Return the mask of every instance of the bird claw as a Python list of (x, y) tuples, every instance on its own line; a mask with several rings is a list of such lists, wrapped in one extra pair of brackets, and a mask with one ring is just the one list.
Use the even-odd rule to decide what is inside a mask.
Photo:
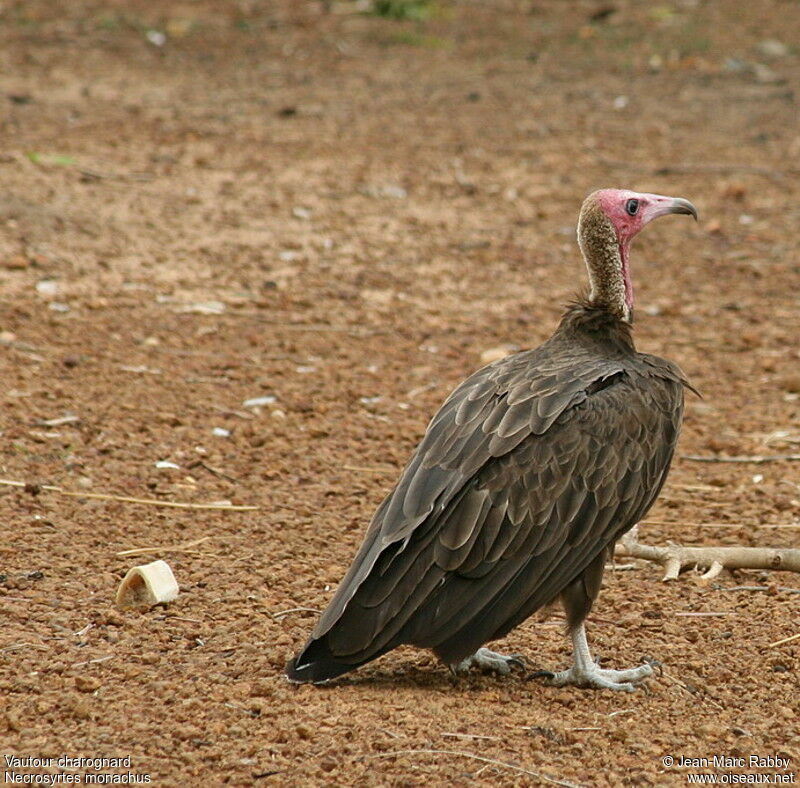
[(644, 663), (648, 665), (656, 672), (659, 677), (663, 676), (663, 663), (656, 659), (649, 657), (644, 657)]
[(474, 654), (458, 663), (447, 665), (453, 675), (465, 674), (473, 667), (478, 667), (481, 671), (496, 673), (502, 675), (509, 675), (514, 668), (525, 672), (527, 667), (522, 655), (516, 654), (508, 656), (494, 652), (486, 648), (481, 648)]
[(647, 663), (632, 669), (622, 670), (602, 669), (594, 662), (590, 667), (579, 668), (576, 664), (567, 670), (556, 673), (545, 671), (538, 671), (531, 676), (535, 678), (545, 678), (548, 685), (560, 687), (570, 685), (586, 688), (607, 689), (618, 691), (631, 692), (635, 691), (637, 684), (654, 673), (653, 667)]

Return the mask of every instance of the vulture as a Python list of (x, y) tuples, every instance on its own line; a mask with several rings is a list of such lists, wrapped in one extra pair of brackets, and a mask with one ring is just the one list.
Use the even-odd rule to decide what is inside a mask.
[(429, 649), (455, 673), (474, 667), (503, 674), (522, 664), (520, 657), (497, 654), (483, 645), (506, 635), (538, 609), (560, 600), (574, 651), (572, 667), (559, 672), (539, 671), (550, 684), (630, 691), (653, 671), (649, 663), (625, 670), (602, 669), (591, 656), (583, 624), (599, 592), (603, 573), (616, 541), (647, 513), (664, 485), (680, 429), (685, 388), (692, 389), (677, 364), (636, 350), (632, 339), (633, 295), (629, 258), (630, 241), (651, 220), (669, 214), (698, 215), (687, 199), (605, 188), (589, 195), (582, 205), (577, 226), (578, 243), (588, 270), (589, 292), (567, 307), (554, 334), (538, 348), (510, 355), (475, 372), (453, 391), (433, 418), (395, 486), (376, 511), (355, 559), (301, 651), (287, 664), (286, 675), (294, 683), (324, 683), (405, 644)]

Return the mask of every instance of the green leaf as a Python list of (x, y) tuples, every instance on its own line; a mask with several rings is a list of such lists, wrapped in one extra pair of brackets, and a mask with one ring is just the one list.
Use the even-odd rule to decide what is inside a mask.
[(56, 154), (50, 154), (38, 152), (27, 152), (27, 157), (30, 161), (37, 164), (57, 166), (62, 166), (66, 167), (75, 164), (75, 158), (71, 156)]

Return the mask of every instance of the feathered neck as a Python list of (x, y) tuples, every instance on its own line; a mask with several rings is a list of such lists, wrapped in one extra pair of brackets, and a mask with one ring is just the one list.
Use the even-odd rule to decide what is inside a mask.
[(590, 302), (598, 307), (606, 310), (622, 321), (629, 324), (633, 322), (633, 292), (628, 264), (628, 245), (620, 243), (614, 226), (596, 199), (587, 199), (582, 208), (578, 223), (578, 242), (587, 268), (590, 286)]
[(556, 333), (594, 345), (599, 345), (625, 355), (636, 352), (632, 334), (632, 325), (609, 311), (604, 305), (598, 305), (591, 296), (577, 299), (569, 304), (562, 317)]

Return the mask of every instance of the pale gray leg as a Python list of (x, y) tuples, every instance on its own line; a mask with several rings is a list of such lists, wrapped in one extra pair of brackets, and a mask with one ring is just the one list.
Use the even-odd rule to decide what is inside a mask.
[(452, 664), (448, 666), (453, 674), (462, 674), (468, 672), (471, 667), (476, 667), (485, 672), (493, 672), (502, 675), (508, 675), (514, 667), (524, 669), (524, 664), (521, 655), (506, 656), (492, 651), (487, 648), (480, 648), (476, 653), (458, 663)]
[(553, 674), (538, 673), (547, 677), (547, 683), (554, 686), (574, 685), (580, 687), (590, 687), (620, 691), (633, 692), (637, 683), (653, 674), (653, 668), (648, 664), (626, 670), (617, 670), (601, 669), (592, 658), (587, 641), (584, 624), (582, 623), (571, 631), (574, 651), (574, 665), (567, 670)]

